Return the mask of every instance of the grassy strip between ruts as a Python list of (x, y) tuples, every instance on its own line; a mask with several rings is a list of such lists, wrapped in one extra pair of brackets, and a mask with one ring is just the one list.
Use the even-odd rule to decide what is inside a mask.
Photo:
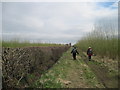
[(79, 55), (77, 56), (77, 60), (73, 60), (71, 55), (70, 53), (70, 49), (65, 53), (63, 55), (57, 63), (50, 69), (43, 74), (41, 76), (38, 80), (32, 83), (30, 87), (39, 88), (67, 88), (104, 88), (104, 86), (100, 83), (98, 81), (96, 77), (89, 67), (87, 66)]

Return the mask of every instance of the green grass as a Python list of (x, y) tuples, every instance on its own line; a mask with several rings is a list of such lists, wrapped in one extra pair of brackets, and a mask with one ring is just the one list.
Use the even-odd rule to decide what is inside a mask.
[[(81, 59), (80, 55), (77, 55), (77, 60), (73, 60), (71, 55), (70, 53), (71, 49), (68, 50), (68, 51), (63, 54), (63, 55), (55, 65), (47, 71), (43, 73), (41, 77), (39, 79), (32, 83), (30, 87), (34, 87), (39, 88), (39, 87), (48, 88), (78, 88), (76, 87), (83, 88), (104, 88), (104, 86), (100, 83), (96, 77), (95, 73), (91, 70), (91, 68), (87, 65), (86, 64), (82, 58)], [(101, 62), (94, 61), (96, 62), (89, 62), (89, 64), (93, 65), (95, 64), (99, 66), (97, 67), (101, 67), (103, 64), (104, 63), (99, 60)], [(116, 72), (112, 70), (111, 70), (109, 74), (110, 74), (110, 77), (115, 77), (113, 76), (117, 75), (117, 72)], [(63, 83), (69, 81), (71, 82), (71, 84), (65, 85), (67, 84)], [(82, 54), (82, 53), (83, 52), (79, 53)], [(33, 77), (32, 75), (31, 77)]]
[[(37, 80), (32, 83), (29, 87), (34, 88), (59, 88), (57, 87), (62, 88), (62, 86), (60, 82), (56, 82), (55, 79), (55, 77), (51, 75), (49, 75), (45, 73), (41, 75), (43, 76), (39, 77), (41, 78)], [(32, 78), (30, 77), (29, 77), (30, 79)], [(32, 76), (34, 76), (33, 74)]]
[[(43, 74), (42, 75), (37, 81), (32, 84), (33, 86), (31, 87), (40, 87), (42, 86), (44, 88), (75, 88), (79, 87), (84, 88), (88, 87), (91, 88), (99, 87), (103, 87), (102, 84), (100, 84), (97, 80), (96, 76), (94, 74), (91, 70), (85, 63), (81, 58), (79, 55), (77, 58), (77, 60), (73, 60), (71, 55), (70, 52), (71, 50), (70, 49), (65, 53), (63, 55), (55, 65)], [(71, 84), (66, 85), (66, 82), (71, 82)]]
[(13, 48), (18, 47), (25, 47), (38, 46), (62, 46), (64, 44), (57, 44), (43, 43), (30, 43), (29, 41), (25, 41), (21, 42), (17, 40), (13, 40), (9, 41), (2, 41), (2, 45), (1, 43), (2, 47), (9, 47)]

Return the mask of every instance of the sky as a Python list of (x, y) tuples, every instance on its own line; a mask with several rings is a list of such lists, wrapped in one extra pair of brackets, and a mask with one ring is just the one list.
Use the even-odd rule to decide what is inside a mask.
[[(0, 2), (0, 7), (2, 6), (2, 38), (5, 40), (18, 39), (22, 41), (23, 40), (28, 40), (32, 42), (55, 43), (70, 43), (74, 44), (75, 43), (79, 40), (85, 35), (93, 30), (94, 26), (94, 23), (98, 20), (102, 18), (117, 18), (118, 9), (117, 4), (114, 0), (113, 2), (2, 2), (2, 4)], [(1, 18), (1, 14), (0, 16)]]

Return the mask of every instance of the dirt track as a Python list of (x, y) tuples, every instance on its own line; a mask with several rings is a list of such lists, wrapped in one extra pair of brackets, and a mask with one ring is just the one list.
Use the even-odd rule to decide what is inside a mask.
[(109, 71), (107, 67), (103, 66), (101, 66), (98, 64), (93, 60), (90, 61), (86, 59), (88, 58), (84, 55), (81, 55), (81, 56), (85, 62), (91, 69), (95, 74), (100, 82), (104, 85), (105, 88), (118, 88), (118, 76), (111, 76), (109, 75)]

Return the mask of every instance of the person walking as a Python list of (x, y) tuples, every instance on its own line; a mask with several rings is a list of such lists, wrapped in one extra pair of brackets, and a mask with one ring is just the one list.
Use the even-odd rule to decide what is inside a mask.
[(71, 52), (73, 56), (73, 59), (76, 60), (76, 54), (79, 54), (76, 47), (74, 45), (73, 48)]
[(87, 51), (87, 53), (89, 61), (91, 60), (91, 56), (93, 55), (93, 52), (91, 47), (89, 47)]

